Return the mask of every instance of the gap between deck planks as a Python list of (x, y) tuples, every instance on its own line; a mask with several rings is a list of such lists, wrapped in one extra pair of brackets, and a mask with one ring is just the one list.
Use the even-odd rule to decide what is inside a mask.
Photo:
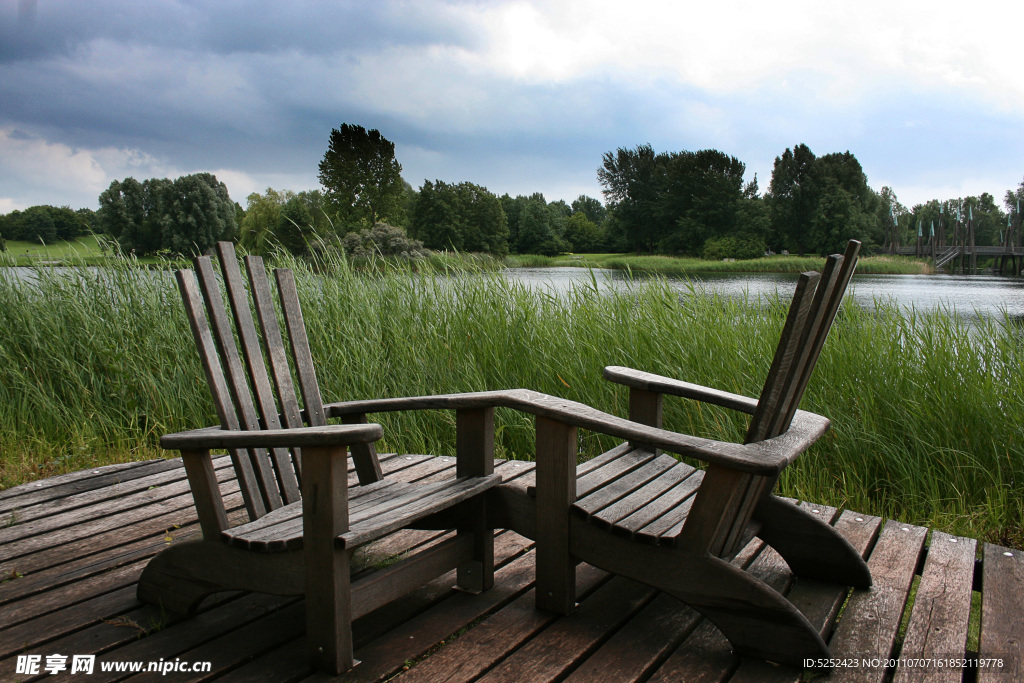
[[(190, 619), (176, 620), (134, 600), (135, 580), (148, 559), (166, 543), (198, 533), (190, 496), (178, 461), (151, 461), (74, 473), (0, 492), (0, 562), (5, 577), (18, 572), (23, 577), (0, 584), (0, 680), (9, 680), (18, 653), (98, 654), (101, 661), (211, 660), (216, 680), (330, 680), (310, 672), (303, 653), (302, 600), (250, 594), (221, 594)], [(496, 588), (479, 595), (452, 594), (453, 576), (446, 576), (356, 622), (358, 666), (346, 680), (503, 680), (798, 681), (802, 672), (733, 656), (720, 633), (694, 612), (668, 596), (582, 564), (577, 568), (581, 607), (563, 619), (534, 609), (532, 544), (512, 532), (496, 535)], [(737, 557), (750, 571), (785, 593), (830, 640), (833, 657), (964, 656), (975, 562), (974, 541), (932, 532), (928, 545), (926, 529), (818, 506), (806, 506), (827, 517), (868, 559), (876, 584), (870, 591), (855, 591), (843, 607), (848, 592), (833, 585), (793, 578), (779, 557), (756, 541)], [(1024, 564), (1019, 552), (985, 544), (982, 557), (980, 657), (1003, 658), (1005, 667), (967, 670), (980, 681), (1020, 680), (1023, 626)], [(815, 680), (870, 681), (963, 680), (964, 670), (860, 667), (840, 670)], [(385, 456), (383, 466), (393, 476), (428, 481), (452, 474), (455, 458)], [(401, 531), (374, 545), (365, 562), (386, 561), (387, 556), (438, 542), (439, 532)], [(218, 464), (234, 522), (245, 521), (239, 494), (224, 457)], [(506, 479), (531, 480), (532, 463), (498, 463)], [(916, 576), (920, 580), (902, 646), (897, 633)], [(96, 675), (93, 680), (118, 680), (118, 675)]]

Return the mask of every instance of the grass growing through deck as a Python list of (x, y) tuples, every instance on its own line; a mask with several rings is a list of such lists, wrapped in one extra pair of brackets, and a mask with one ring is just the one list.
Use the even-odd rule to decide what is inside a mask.
[[(625, 365), (753, 396), (758, 394), (782, 326), (788, 300), (767, 306), (713, 295), (682, 295), (666, 282), (645, 280), (624, 291), (601, 292), (584, 285), (557, 296), (514, 283), (495, 273), (416, 274), (397, 266), (355, 271), (341, 260), (307, 265), (293, 262), (325, 400), (337, 400), (526, 387), (584, 402), (619, 415), (627, 414), (627, 391), (600, 378), (604, 365)], [(1024, 546), (1024, 433), (1024, 385), (1021, 330), (992, 320), (971, 325), (947, 313), (912, 313), (882, 306), (872, 313), (848, 304), (838, 318), (801, 407), (831, 417), (834, 429), (784, 474), (779, 487), (784, 494), (1013, 545)], [(100, 464), (162, 455), (155, 443), (162, 433), (216, 423), (215, 414), (171, 274), (119, 266), (103, 269), (37, 269), (33, 284), (0, 269), (0, 487)], [(386, 430), (381, 451), (452, 453), (454, 448), (454, 414), (445, 412), (376, 415)], [(669, 429), (729, 440), (742, 440), (746, 416), (672, 398), (666, 402), (665, 421)], [(533, 450), (532, 417), (500, 410), (497, 419), (498, 456), (529, 459)], [(585, 457), (594, 456), (613, 442), (582, 432), (580, 447)]]

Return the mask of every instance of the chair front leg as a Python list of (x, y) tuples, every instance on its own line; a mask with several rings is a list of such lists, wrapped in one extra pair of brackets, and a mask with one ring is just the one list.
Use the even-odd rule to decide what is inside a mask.
[[(493, 473), (494, 455), (494, 409), (490, 408), (458, 409), (456, 416), (456, 454), (457, 458), (456, 477), (474, 477), (487, 476)], [(486, 500), (483, 495), (465, 505), (465, 516), (459, 520), (456, 532), (460, 535), (472, 535), (474, 545), (474, 555), (472, 560), (457, 567), (457, 588), (470, 593), (479, 593), (492, 587), (494, 583), (494, 534), (487, 522)]]
[(567, 615), (575, 609), (575, 561), (570, 552), (569, 517), (576, 495), (577, 427), (543, 417), (536, 416), (536, 480), (537, 520), (536, 547), (536, 607)]
[(303, 544), (306, 570), (305, 602), (307, 642), (312, 665), (330, 674), (340, 674), (354, 666), (351, 625), (350, 550), (336, 548), (335, 539), (348, 530), (347, 449), (343, 447), (302, 448), (302, 463)]

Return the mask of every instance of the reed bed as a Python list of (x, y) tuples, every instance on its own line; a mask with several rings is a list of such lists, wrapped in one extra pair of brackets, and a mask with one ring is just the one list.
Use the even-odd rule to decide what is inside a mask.
[[(680, 290), (661, 280), (641, 280), (621, 291), (598, 291), (595, 281), (558, 296), (517, 284), (494, 272), (412, 270), (399, 265), (357, 270), (343, 260), (332, 257), (310, 264), (281, 259), (295, 271), (325, 400), (337, 400), (525, 387), (581, 401), (622, 416), (627, 412), (626, 390), (600, 379), (604, 365), (625, 365), (753, 396), (759, 394), (789, 302), (757, 302)], [(947, 311), (919, 313), (880, 303), (873, 311), (845, 305), (823, 353), (802, 407), (831, 417), (834, 428), (784, 474), (779, 487), (784, 494), (1024, 547), (1024, 399), (1021, 330), (997, 321), (966, 322)], [(162, 433), (217, 423), (172, 276), (122, 265), (101, 269), (35, 269), (27, 279), (0, 268), (0, 487), (100, 464), (162, 456), (156, 442)], [(386, 428), (382, 451), (449, 453), (454, 449), (454, 414), (440, 411), (375, 416)], [(727, 440), (742, 440), (745, 418), (727, 411), (673, 398), (666, 403), (667, 428)], [(532, 456), (533, 419), (511, 411), (498, 411), (498, 456), (528, 460)], [(612, 444), (607, 438), (585, 433), (580, 438), (581, 458), (591, 457)]]
[[(732, 261), (713, 261), (695, 258), (657, 255), (601, 254), (585, 254), (572, 256), (549, 257), (537, 255), (514, 255), (507, 258), (512, 267), (530, 267), (567, 266), (601, 268), (673, 275), (683, 275), (705, 273), (798, 273), (821, 268), (822, 258), (815, 256), (778, 255), (756, 259)], [(928, 261), (899, 256), (880, 255), (862, 258), (858, 266), (858, 272), (865, 274), (927, 274), (935, 271)]]

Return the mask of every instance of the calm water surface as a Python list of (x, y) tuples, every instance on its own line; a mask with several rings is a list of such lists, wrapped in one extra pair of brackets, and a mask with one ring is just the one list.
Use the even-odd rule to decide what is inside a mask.
[[(987, 275), (968, 276), (943, 274), (929, 275), (857, 275), (853, 279), (850, 296), (861, 305), (873, 309), (877, 303), (891, 303), (920, 310), (948, 309), (969, 317), (984, 316), (1001, 317), (1004, 312), (1014, 318), (1024, 318), (1024, 279)], [(787, 300), (792, 294), (797, 278), (795, 274), (731, 274), (703, 274), (689, 278), (672, 276), (665, 278), (685, 294), (691, 285), (700, 290), (756, 299), (779, 296)], [(588, 269), (569, 267), (510, 269), (507, 276), (535, 288), (546, 288), (555, 292), (594, 282)], [(600, 288), (626, 287), (631, 282), (629, 275), (620, 271), (594, 269), (593, 276)], [(634, 275), (638, 280), (646, 276)]]
[[(1005, 313), (1016, 319), (1024, 319), (1024, 279), (987, 275), (968, 276), (943, 274), (929, 275), (857, 275), (853, 279), (851, 297), (861, 305), (873, 309), (878, 302), (891, 303), (918, 310), (948, 309), (969, 317), (1001, 317)], [(691, 286), (701, 290), (754, 299), (774, 298), (777, 294), (786, 300), (791, 296), (797, 278), (796, 274), (762, 274), (728, 273), (724, 274), (703, 274), (689, 278), (676, 276), (665, 278), (683, 294), (689, 292)], [(591, 286), (595, 280), (599, 289), (625, 288), (632, 282), (652, 277), (641, 273), (630, 275), (622, 271), (568, 267), (507, 269), (505, 273), (511, 279), (535, 288), (555, 292), (566, 291), (574, 286)], [(18, 279), (34, 280), (33, 268), (3, 268)], [(154, 277), (172, 277), (168, 271), (143, 271)]]

